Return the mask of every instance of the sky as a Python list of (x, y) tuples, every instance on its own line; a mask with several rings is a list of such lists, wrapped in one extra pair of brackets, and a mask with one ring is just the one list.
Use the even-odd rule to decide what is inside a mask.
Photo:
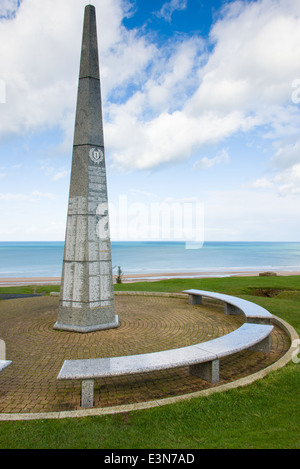
[[(161, 239), (168, 235), (171, 240), (192, 236), (189, 230), (196, 230), (200, 239), (207, 241), (300, 241), (300, 2), (296, 0), (94, 0), (97, 19), (108, 192), (112, 240)], [(63, 241), (65, 234), (84, 9), (86, 0), (0, 0), (0, 241)], [(177, 220), (171, 217), (176, 208)]]

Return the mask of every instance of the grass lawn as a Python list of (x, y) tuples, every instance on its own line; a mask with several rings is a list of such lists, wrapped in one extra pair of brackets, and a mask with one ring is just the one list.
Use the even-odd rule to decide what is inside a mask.
[[(236, 448), (300, 448), (299, 390), (300, 386), (300, 365), (290, 362), (286, 367), (270, 374), (262, 380), (246, 387), (157, 408), (117, 415), (71, 419), (15, 422), (0, 422), (0, 448), (91, 448), (114, 449), (169, 449)], [(217, 291), (238, 296), (257, 303), (288, 322), (300, 333), (300, 275), (286, 277), (239, 277), (200, 279), (176, 279), (153, 282), (115, 285), (117, 290), (180, 292), (185, 289), (196, 288)], [(58, 291), (60, 287), (54, 286), (0, 288), (0, 293), (25, 293)]]

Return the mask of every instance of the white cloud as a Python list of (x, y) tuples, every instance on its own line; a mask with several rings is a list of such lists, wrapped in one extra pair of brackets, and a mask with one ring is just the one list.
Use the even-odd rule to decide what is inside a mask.
[(34, 202), (41, 199), (50, 199), (52, 200), (56, 198), (55, 194), (49, 193), (44, 193), (37, 190), (35, 190), (29, 194), (7, 193), (0, 193), (0, 200), (5, 201), (19, 201), (30, 202)]
[[(300, 61), (300, 6), (294, 2), (280, 0), (275, 3), (269, 0), (249, 3), (233, 2), (224, 10), (224, 14), (212, 29), (211, 38), (215, 45), (205, 65), (199, 58), (203, 52), (203, 44), (193, 42), (194, 49), (186, 63), (180, 55), (180, 50), (175, 48), (172, 56), (173, 70), (165, 66), (158, 75), (148, 77), (145, 86), (120, 107), (114, 107), (106, 132), (106, 140), (113, 160), (118, 167), (146, 169), (170, 162), (183, 161), (187, 159), (199, 148), (207, 143), (216, 143), (240, 131), (245, 132), (262, 127), (265, 138), (276, 139), (292, 135), (298, 131), (300, 124), (299, 108), (292, 102), (291, 96), (293, 91), (292, 84), (298, 73), (298, 65)], [(175, 94), (179, 87), (173, 86), (176, 81), (176, 70), (180, 71), (177, 83), (181, 85), (180, 93)], [(163, 62), (164, 49), (155, 63)], [(172, 104), (176, 99), (180, 106), (172, 110)], [(181, 46), (182, 50), (187, 49), (187, 42), (183, 41)], [(178, 56), (178, 68), (174, 65)], [(171, 59), (163, 64), (171, 65)], [(146, 118), (145, 109), (151, 115)], [(185, 97), (181, 102), (178, 96)], [(194, 91), (191, 95), (190, 86)]]
[(39, 199), (43, 198), (50, 199), (52, 200), (56, 198), (55, 194), (47, 192), (41, 192), (37, 190), (36, 190), (31, 193), (31, 194), (34, 198)]
[(164, 110), (170, 112), (176, 108), (181, 110), (186, 101), (191, 88), (198, 86), (198, 80), (196, 74), (197, 67), (199, 66), (200, 60), (199, 54), (203, 52), (204, 48), (204, 43), (201, 38), (193, 37), (174, 44), (170, 57), (163, 57), (168, 51), (161, 50), (162, 56), (156, 62), (153, 77), (148, 78), (144, 87), (145, 102), (146, 106), (155, 110)]
[(165, 3), (164, 3), (162, 7), (159, 11), (155, 13), (157, 15), (156, 16), (164, 18), (166, 21), (170, 22), (172, 18), (173, 13), (176, 11), (181, 11), (186, 9), (187, 5), (187, 0), (171, 0)]
[(300, 228), (300, 205), (291, 203), (284, 197), (274, 190), (270, 191), (250, 190), (244, 188), (240, 190), (218, 190), (207, 193), (204, 201), (205, 219), (205, 240), (214, 241), (226, 240), (231, 241), (249, 240), (254, 241), (296, 241)]
[(1, 0), (0, 9), (0, 17), (10, 18), (16, 11), (20, 2), (20, 0)]
[(173, 204), (196, 203), (201, 203), (198, 198), (199, 197), (190, 197), (180, 198), (168, 197), (162, 202), (168, 204)]
[(6, 84), (4, 80), (0, 79), (0, 104), (5, 104), (6, 100)]
[(298, 139), (298, 134), (293, 138), (289, 138), (281, 140), (275, 142), (274, 146), (275, 150), (275, 154), (271, 160), (268, 169), (269, 177), (262, 177), (255, 180), (248, 184), (247, 185), (248, 188), (257, 189), (275, 189), (279, 195), (284, 196), (295, 195), (300, 194), (300, 142)]
[(279, 170), (283, 170), (292, 166), (300, 162), (300, 140), (297, 139), (298, 135), (294, 141), (280, 141), (275, 143), (276, 152), (272, 160), (272, 165)]
[(53, 180), (56, 181), (57, 181), (66, 177), (70, 175), (70, 170), (63, 170), (58, 172), (53, 176)]
[(215, 143), (241, 129), (242, 122), (239, 113), (234, 112), (223, 117), (205, 115), (197, 119), (187, 117), (185, 113), (176, 110), (173, 114), (165, 113), (145, 124), (139, 121), (135, 115), (120, 114), (114, 123), (106, 125), (106, 138), (111, 150), (111, 156), (116, 166), (122, 168), (150, 169), (158, 165), (187, 160), (191, 155), (195, 147), (199, 147), (205, 143)]
[(280, 196), (286, 197), (290, 196), (294, 196), (300, 194), (300, 163), (294, 165), (276, 173), (274, 177), (268, 178), (265, 177), (259, 178), (245, 185), (245, 188), (260, 190), (261, 189), (272, 190), (272, 192)]
[(223, 149), (223, 150), (219, 152), (216, 156), (212, 158), (204, 157), (200, 160), (194, 163), (193, 168), (193, 169), (198, 170), (203, 170), (207, 169), (224, 162), (228, 164), (230, 160), (229, 157), (227, 150)]
[(15, 219), (11, 221), (6, 221), (5, 225), (0, 225), (0, 237), (2, 240), (17, 241), (30, 241), (35, 240), (52, 241), (56, 241), (63, 238), (65, 227), (65, 222), (49, 222), (46, 216), (41, 215), (38, 220), (37, 217), (33, 218), (28, 223), (28, 213), (26, 217), (19, 217), (17, 224)]
[(5, 201), (27, 201), (32, 200), (34, 199), (30, 196), (25, 194), (8, 193), (7, 193), (0, 194), (0, 200)]
[(155, 198), (159, 198), (158, 197), (155, 193), (147, 191), (136, 189), (131, 189), (130, 192), (133, 195), (144, 196), (151, 199)]
[(300, 58), (300, 11), (298, 2), (262, 0), (245, 5), (237, 2), (227, 5), (226, 15), (216, 23), (211, 32), (211, 38), (216, 45), (206, 65), (200, 72), (202, 80), (201, 85), (191, 101), (189, 111), (197, 115), (203, 108), (219, 112), (227, 112), (233, 109), (240, 109), (245, 116), (249, 113), (254, 113), (258, 123), (272, 123), (275, 119), (280, 121), (280, 115), (273, 116), (274, 107), (289, 104), (293, 108), (291, 99), (293, 79), (299, 74), (298, 65)]
[[(6, 85), (6, 102), (0, 108), (1, 135), (33, 131), (57, 125), (61, 127), (67, 135), (70, 144), (73, 132), (83, 19), (84, 7), (87, 3), (83, 0), (66, 0), (62, 2), (58, 0), (23, 0), (14, 19), (8, 20), (0, 20), (0, 43), (7, 45), (0, 50), (1, 79)], [(137, 37), (136, 31), (127, 31), (121, 23), (128, 10), (128, 2), (124, 0), (95, 0), (97, 15), (102, 83), (102, 92), (104, 100), (113, 88), (121, 85), (139, 73), (151, 55), (151, 46), (142, 38)]]
[[(220, 142), (238, 132), (247, 132), (261, 126), (266, 137), (278, 139), (296, 134), (300, 126), (299, 108), (292, 102), (293, 84), (299, 76), (300, 50), (300, 3), (293, 0), (262, 0), (258, 2), (232, 2), (226, 6), (221, 17), (211, 30), (210, 40), (214, 47), (210, 53), (205, 49), (203, 40), (199, 37), (185, 38), (158, 48), (142, 30), (126, 30), (122, 23), (129, 10), (130, 2), (119, 0), (94, 0), (97, 12), (106, 148), (115, 168), (147, 169), (170, 163), (186, 160), (205, 144)], [(0, 134), (26, 132), (60, 125), (65, 138), (60, 149), (71, 148), (73, 132), (83, 13), (86, 2), (82, 0), (23, 0), (14, 19), (0, 21), (0, 42), (8, 46), (0, 50), (1, 78), (6, 84), (6, 103), (0, 106)], [(173, 0), (164, 4), (161, 11), (169, 19), (174, 11), (186, 8), (187, 3)], [(290, 169), (296, 162), (297, 148), (291, 149), (288, 157)], [(283, 160), (283, 145), (274, 158), (276, 164)], [(202, 160), (202, 165), (219, 162)], [(284, 148), (287, 156), (290, 149)]]
[(274, 180), (278, 184), (279, 188), (279, 194), (283, 196), (290, 195), (300, 194), (300, 162), (287, 169), (281, 173), (276, 176)]
[(268, 189), (273, 187), (274, 185), (274, 183), (270, 180), (264, 177), (257, 179), (254, 181), (248, 184), (247, 187), (257, 189)]

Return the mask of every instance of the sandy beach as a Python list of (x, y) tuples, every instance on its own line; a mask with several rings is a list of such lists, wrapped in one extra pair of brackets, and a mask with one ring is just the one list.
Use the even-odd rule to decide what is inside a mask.
[[(122, 274), (122, 283), (129, 283), (143, 281), (153, 281), (165, 279), (180, 278), (206, 278), (219, 277), (242, 276), (258, 276), (262, 271), (223, 271), (214, 272), (216, 271), (211, 271), (209, 272), (197, 272), (155, 273), (133, 274)], [(58, 277), (44, 277), (42, 278), (35, 277), (31, 278), (0, 278), (0, 287), (10, 286), (33, 285), (39, 285), (60, 284), (62, 278)], [(300, 272), (296, 271), (271, 271), (279, 276), (300, 275)], [(114, 275), (114, 282), (116, 278)]]

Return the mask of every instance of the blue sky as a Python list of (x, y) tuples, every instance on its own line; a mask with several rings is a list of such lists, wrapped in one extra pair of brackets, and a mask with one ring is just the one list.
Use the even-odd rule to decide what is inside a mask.
[[(111, 217), (112, 239), (129, 238), (122, 229), (120, 212), (125, 200), (132, 220), (154, 222), (149, 215), (153, 207), (176, 206), (202, 207), (204, 241), (300, 241), (300, 3), (293, 0), (226, 1), (222, 0), (94, 0), (97, 17), (109, 200), (115, 215)], [(80, 0), (1, 0), (0, 9), (0, 241), (39, 240), (63, 240), (65, 232), (84, 6), (87, 2)]]

